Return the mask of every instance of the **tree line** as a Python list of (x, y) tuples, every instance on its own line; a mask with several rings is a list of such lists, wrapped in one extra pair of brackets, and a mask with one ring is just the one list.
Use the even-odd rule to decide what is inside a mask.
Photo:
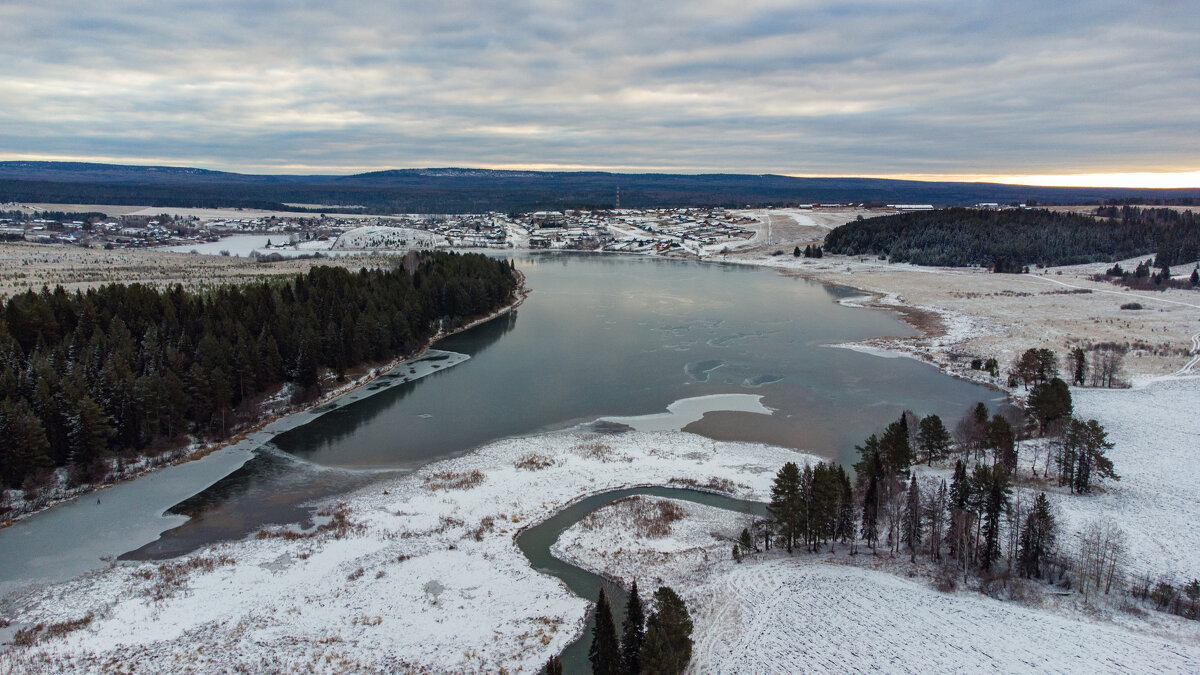
[[(1016, 579), (1039, 579), (1083, 594), (1106, 594), (1119, 585), (1134, 597), (1185, 616), (1195, 616), (1200, 600), (1200, 582), (1181, 584), (1146, 574), (1134, 583), (1123, 585), (1126, 564), (1120, 529), (1107, 522), (1093, 522), (1071, 540), (1062, 538), (1051, 502), (1043, 490), (1021, 488), (1029, 482), (1058, 485), (1070, 493), (1090, 494), (1099, 480), (1120, 480), (1106, 451), (1113, 447), (1099, 421), (1075, 418), (1068, 385), (1059, 376), (1058, 361), (1051, 351), (1034, 349), (1020, 356), (1014, 365), (1032, 387), (1024, 410), (1009, 408), (994, 414), (981, 402), (970, 407), (950, 432), (937, 414), (919, 417), (908, 411), (858, 446), (853, 483), (842, 467), (822, 462), (803, 468), (789, 462), (779, 469), (773, 481), (767, 518), (755, 520), (733, 544), (733, 558), (738, 561), (773, 547), (814, 552), (841, 546), (856, 555), (861, 545), (894, 556), (906, 555), (915, 563), (919, 557), (937, 564), (939, 588), (954, 587), (957, 573), (977, 579), (984, 589)], [(921, 477), (913, 469), (918, 462), (953, 467), (949, 478)], [(1084, 363), (1074, 353), (1070, 363), (1083, 373)], [(1038, 436), (1043, 440), (1022, 447), (1021, 440)]]
[[(676, 675), (685, 671), (691, 659), (693, 623), (686, 605), (673, 589), (667, 586), (660, 586), (652, 596), (652, 610), (648, 618), (635, 580), (629, 593), (620, 638), (618, 636), (611, 606), (604, 589), (600, 589), (594, 612), (588, 658), (594, 675)], [(560, 657), (552, 656), (542, 670), (543, 675), (562, 675), (563, 671)]]
[(512, 299), (517, 283), (510, 263), (475, 254), (428, 253), (412, 256), (396, 268), (351, 271), (338, 267), (314, 267), (304, 274), (199, 293), (186, 291), (179, 284), (161, 291), (141, 284), (112, 284), (70, 294), (61, 287), (12, 296), (0, 308), (0, 478), (5, 486), (35, 488), (49, 481), (52, 470), (65, 466), (71, 485), (101, 480), (114, 465), (146, 453), (184, 444), (189, 436), (219, 438), (256, 419), (258, 403), (283, 383), (294, 383), (295, 401), (316, 397), (325, 372), (340, 379), (353, 367), (413, 353), (438, 331), (493, 311)]
[(998, 272), (1020, 272), (1033, 265), (1050, 266), (1121, 260), (1154, 252), (1160, 265), (1175, 265), (1200, 259), (1200, 225), (1192, 211), (1180, 212), (1169, 209), (1141, 209), (1126, 207), (1100, 207), (1098, 217), (1040, 209), (988, 210), (957, 208), (910, 212), (864, 219), (837, 227), (825, 237), (825, 251), (836, 254), (885, 256), (890, 261), (932, 266), (986, 266)]

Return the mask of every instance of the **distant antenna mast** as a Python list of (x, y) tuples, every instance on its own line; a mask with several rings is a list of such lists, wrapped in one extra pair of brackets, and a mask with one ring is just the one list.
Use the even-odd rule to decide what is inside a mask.
[(620, 190), (619, 183), (616, 187), (616, 192), (615, 209), (620, 210)]

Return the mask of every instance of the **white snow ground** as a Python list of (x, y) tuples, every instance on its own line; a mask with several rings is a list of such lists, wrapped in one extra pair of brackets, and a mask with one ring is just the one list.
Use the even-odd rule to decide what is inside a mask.
[[(1200, 665), (1200, 648), (1192, 622), (1168, 616), (1124, 621), (1136, 630), (1097, 620), (995, 600), (972, 591), (939, 594), (926, 580), (902, 578), (896, 574), (852, 566), (846, 555), (755, 555), (740, 564), (731, 561), (729, 538), (742, 529), (744, 517), (727, 511), (674, 500), (644, 498), (647, 502), (670, 501), (688, 513), (665, 537), (635, 537), (631, 509), (621, 504), (608, 505), (563, 533), (554, 548), (556, 555), (629, 584), (635, 577), (646, 596), (661, 584), (670, 585), (683, 595), (695, 624), (692, 673), (884, 672), (891, 673), (977, 672), (1130, 673), (1196, 672)], [(877, 560), (864, 554), (856, 562), (870, 565)]]
[[(628, 433), (616, 435), (573, 433), (500, 441), (456, 459), (437, 462), (411, 475), (380, 483), (347, 498), (349, 526), (340, 538), (329, 532), (308, 538), (263, 538), (216, 546), (178, 561), (119, 565), (73, 581), (30, 593), (3, 613), (17, 627), (92, 618), (88, 625), (58, 638), (46, 638), (29, 648), (12, 648), (0, 658), (0, 672), (66, 672), (123, 668), (150, 671), (245, 669), (256, 671), (429, 670), (439, 672), (534, 672), (582, 631), (587, 605), (556, 580), (534, 571), (513, 541), (520, 528), (542, 520), (582, 495), (633, 485), (668, 484), (679, 477), (704, 483), (714, 476), (734, 481), (738, 495), (764, 499), (774, 473), (783, 462), (815, 459), (792, 451), (754, 444), (718, 443), (688, 433)], [(541, 463), (529, 459), (550, 459), (551, 466), (534, 470)]]
[(1155, 576), (1165, 573), (1184, 581), (1200, 577), (1200, 446), (1200, 378), (1161, 379), (1131, 390), (1071, 389), (1076, 417), (1097, 419), (1105, 428), (1114, 448), (1107, 452), (1121, 480), (1102, 484), (1104, 492), (1089, 496), (1057, 496), (1055, 500), (1064, 529), (1077, 532), (1095, 519), (1110, 519), (1124, 530), (1131, 571), (1146, 571)]
[(783, 559), (727, 565), (729, 571), (689, 594), (694, 598), (705, 597), (709, 607), (695, 633), (696, 645), (691, 672), (752, 673), (823, 672), (922, 673), (955, 672), (1140, 673), (1193, 673), (1200, 669), (1200, 647), (1000, 601), (971, 592), (942, 594), (920, 582), (873, 570)]

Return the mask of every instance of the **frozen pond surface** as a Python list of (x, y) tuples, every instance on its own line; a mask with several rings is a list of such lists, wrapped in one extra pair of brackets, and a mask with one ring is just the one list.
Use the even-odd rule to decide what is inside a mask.
[(257, 249), (261, 249), (269, 243), (281, 244), (288, 242), (288, 234), (276, 234), (274, 235), (235, 235), (223, 238), (216, 242), (201, 242), (179, 246), (165, 247), (165, 250), (182, 253), (189, 253), (194, 252), (204, 255), (221, 255), (223, 251), (228, 251), (231, 256), (248, 257)]

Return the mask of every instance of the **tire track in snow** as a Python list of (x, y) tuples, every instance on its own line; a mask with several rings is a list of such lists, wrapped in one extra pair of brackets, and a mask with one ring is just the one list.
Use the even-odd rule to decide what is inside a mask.
[(1094, 292), (1142, 299), (1154, 302), (1159, 302), (1200, 309), (1200, 305), (1179, 301), (1127, 292), (1104, 289), (1099, 289), (1091, 287), (1072, 284), (1042, 276), (1038, 276), (1030, 275), (1029, 278), (1052, 283), (1070, 288), (1082, 289)]
[[(1048, 282), (1070, 288), (1087, 290), (1094, 292), (1141, 299), (1153, 302), (1158, 302), (1200, 309), (1200, 305), (1139, 294), (1105, 289), (1099, 289), (1072, 284), (1042, 276), (1032, 276), (1028, 278)], [(1191, 335), (1193, 358), (1173, 375), (1177, 376), (1190, 374), (1200, 361), (1200, 333)]]

